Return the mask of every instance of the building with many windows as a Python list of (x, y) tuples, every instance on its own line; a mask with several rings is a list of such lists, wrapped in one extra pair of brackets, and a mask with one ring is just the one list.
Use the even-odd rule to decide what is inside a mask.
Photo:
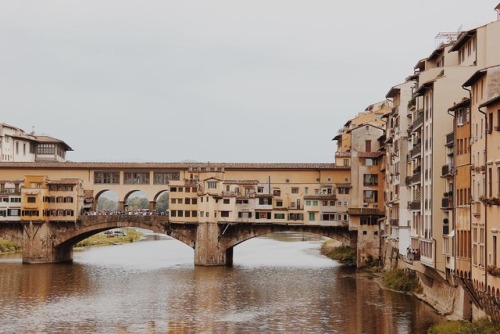
[(330, 168), (306, 169), (298, 173), (294, 170), (283, 168), (246, 171), (226, 169), (222, 167), (204, 168), (193, 168), (186, 173), (184, 180), (172, 180), (169, 184), (169, 204), (170, 220), (174, 222), (190, 222), (283, 223), (347, 225), (349, 220), (348, 212), (349, 194), (351, 188), (349, 168), (342, 167), (336, 168)]
[(416, 83), (413, 76), (408, 78), (405, 82), (392, 87), (386, 95), (386, 99), (392, 99), (393, 107), (392, 112), (386, 115), (387, 120), (386, 124), (384, 145), (386, 162), (384, 194), (386, 204), (385, 209), (385, 223), (382, 227), (384, 232), (386, 242), (392, 258), (397, 260), (398, 256), (406, 256), (408, 252), (407, 249), (411, 243), (410, 234), (411, 216), (407, 206), (411, 199), (409, 185), (411, 181), (410, 160), (410, 141), (408, 140), (411, 133), (409, 130), (409, 116), (414, 107), (413, 93)]
[(21, 211), (20, 220), (27, 222), (74, 222), (81, 213), (84, 205), (84, 194), (82, 186), (82, 181), (77, 179), (72, 179), (50, 180), (44, 176), (30, 176), (26, 176), (20, 191), (21, 197)]
[(62, 162), (66, 160), (66, 152), (72, 151), (71, 147), (61, 140), (49, 136), (41, 135), (37, 135), (33, 133), (27, 133), (21, 129), (4, 123), (0, 123), (0, 161), (5, 162), (28, 162), (55, 161)]

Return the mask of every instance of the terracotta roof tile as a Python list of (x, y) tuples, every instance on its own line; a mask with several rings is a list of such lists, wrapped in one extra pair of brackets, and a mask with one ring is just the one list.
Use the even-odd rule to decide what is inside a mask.
[(299, 169), (304, 169), (323, 170), (327, 169), (350, 170), (349, 166), (338, 166), (333, 163), (202, 163), (180, 162), (0, 162), (0, 169), (17, 168), (65, 169), (131, 169), (135, 168), (140, 169), (187, 169), (191, 167), (207, 167), (224, 168), (229, 170), (234, 169), (272, 169), (276, 170)]

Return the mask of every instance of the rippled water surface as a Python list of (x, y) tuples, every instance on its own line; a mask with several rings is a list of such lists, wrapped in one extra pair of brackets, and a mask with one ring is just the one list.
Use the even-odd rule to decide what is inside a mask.
[(234, 267), (195, 267), (193, 250), (179, 242), (171, 239), (95, 248), (74, 253), (74, 264), (22, 265), (19, 256), (0, 256), (0, 333), (265, 333), (425, 333), (428, 326), (441, 319), (429, 307), (408, 296), (380, 289), (374, 281), (319, 254), (322, 240), (306, 235), (279, 233), (266, 238), (257, 238), (243, 243), (234, 249)]

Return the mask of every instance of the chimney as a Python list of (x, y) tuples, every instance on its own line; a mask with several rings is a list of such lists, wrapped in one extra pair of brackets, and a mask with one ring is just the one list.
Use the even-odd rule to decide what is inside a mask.
[(495, 8), (495, 10), (497, 13), (497, 21), (500, 20), (500, 2)]

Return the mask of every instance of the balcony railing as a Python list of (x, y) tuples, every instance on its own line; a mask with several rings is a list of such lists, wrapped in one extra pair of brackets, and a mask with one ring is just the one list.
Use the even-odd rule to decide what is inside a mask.
[(447, 224), (445, 225), (443, 225), (443, 235), (448, 235), (450, 230), (449, 227), (449, 225)]
[(449, 176), (453, 175), (453, 166), (449, 164), (442, 166), (442, 176)]
[(422, 182), (421, 181), (421, 174), (420, 172), (416, 173), (414, 171), (414, 173), (411, 178), (411, 183), (413, 184)]
[(454, 144), (454, 134), (453, 132), (446, 134), (446, 145), (449, 146)]
[(442, 205), (441, 207), (445, 209), (449, 209), (452, 208), (453, 204), (453, 198), (448, 196), (449, 197), (443, 197), (442, 200)]
[(390, 219), (390, 225), (393, 226), (399, 226), (399, 219)]
[(411, 151), (411, 157), (413, 158), (421, 154), (421, 144), (418, 144), (414, 146)]
[(412, 176), (406, 176), (405, 181), (405, 183), (408, 187), (412, 182)]
[(408, 202), (408, 209), (411, 210), (420, 210), (421, 206), (421, 202), (419, 201), (412, 201)]
[(413, 122), (412, 127), (412, 131), (414, 131), (418, 129), (419, 127), (423, 125), (424, 119), (424, 115), (422, 114)]

